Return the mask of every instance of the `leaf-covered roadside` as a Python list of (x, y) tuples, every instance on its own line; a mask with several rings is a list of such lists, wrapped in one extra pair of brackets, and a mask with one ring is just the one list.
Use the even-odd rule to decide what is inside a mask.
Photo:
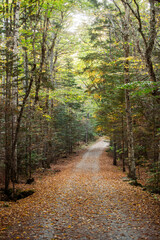
[[(141, 188), (132, 186), (121, 180), (125, 175), (116, 167), (112, 166), (112, 158), (106, 156), (106, 151), (100, 157), (100, 171), (85, 170), (81, 171), (77, 170), (77, 163), (82, 161), (82, 153), (78, 156), (73, 156), (69, 163), (56, 166), (63, 171), (55, 175), (51, 169), (48, 174), (39, 176), (33, 186), (37, 193), (25, 199), (20, 200), (15, 203), (9, 203), (9, 207), (5, 207), (1, 202), (1, 220), (2, 226), (1, 228), (3, 239), (125, 239), (129, 236), (129, 239), (158, 239), (160, 232), (160, 218), (159, 214), (160, 210), (160, 205), (149, 192), (144, 192)], [(90, 163), (91, 165), (93, 161), (89, 158)], [(98, 149), (93, 150), (98, 152)]]

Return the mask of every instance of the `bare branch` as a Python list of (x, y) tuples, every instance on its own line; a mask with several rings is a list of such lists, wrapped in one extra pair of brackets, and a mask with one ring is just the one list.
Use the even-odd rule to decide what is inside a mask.
[(125, 4), (127, 4), (131, 11), (138, 21), (139, 25), (138, 31), (139, 31), (143, 39), (144, 43), (147, 49), (147, 41), (142, 28), (142, 24), (139, 10), (139, 6), (137, 2), (135, 1), (137, 0), (134, 0), (135, 5), (136, 3), (137, 13), (135, 11), (131, 6), (130, 3), (129, 3), (124, 0), (120, 0)]
[(116, 0), (113, 0), (113, 2), (117, 9), (119, 10), (120, 16), (122, 16), (122, 12), (120, 8), (116, 2), (114, 1)]

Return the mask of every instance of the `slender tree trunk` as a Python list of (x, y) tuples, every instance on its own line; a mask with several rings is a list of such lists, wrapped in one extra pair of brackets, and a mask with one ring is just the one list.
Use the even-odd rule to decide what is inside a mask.
[(8, 0), (6, 0), (5, 13), (5, 23), (6, 41), (6, 48), (5, 53), (6, 59), (6, 63), (5, 86), (5, 191), (7, 191), (9, 186), (11, 174), (11, 136), (12, 138), (11, 129), (11, 77), (10, 58), (10, 51), (8, 50), (11, 43), (10, 42), (9, 38), (10, 34), (9, 21), (9, 4)]
[(154, 46), (155, 39), (157, 34), (156, 31), (156, 26), (155, 9), (155, 1), (153, 0), (149, 0), (150, 6), (150, 29), (148, 42), (145, 53), (146, 64), (148, 69), (148, 72), (152, 81), (155, 82), (157, 81), (156, 78), (155, 72), (154, 71), (153, 64), (151, 59), (152, 53)]
[(88, 126), (89, 122), (88, 124), (89, 118), (89, 113), (87, 113), (86, 124), (86, 131), (85, 138), (85, 142), (88, 143)]
[[(5, 104), (6, 93), (5, 89), (6, 83), (6, 68), (5, 59), (6, 61), (5, 54), (5, 50), (6, 46), (5, 41), (5, 32), (6, 28), (5, 23), (5, 14), (4, 1), (2, 1), (3, 5), (3, 16), (2, 20), (3, 24), (3, 31), (1, 35), (2, 36), (1, 43), (2, 50), (1, 54), (2, 64), (2, 75), (1, 86), (0, 90), (1, 94), (0, 98), (1, 102), (1, 120), (1, 124), (0, 128), (1, 128), (0, 136), (0, 140), (1, 138), (0, 143), (1, 152), (0, 157), (0, 162), (4, 164), (5, 162), (5, 148), (4, 144), (5, 140), (5, 135), (4, 131), (5, 127), (5, 111), (6, 113), (5, 106), (4, 102)], [(5, 177), (5, 172), (4, 175)]]
[[(13, 45), (13, 73), (12, 90), (12, 147), (15, 137), (17, 122), (17, 116), (18, 98), (18, 49), (19, 31), (19, 18), (20, 2), (18, 1), (15, 2), (14, 11), (14, 20)], [(14, 184), (17, 180), (17, 143), (16, 143), (14, 151), (13, 150), (13, 146), (12, 149), (12, 164), (11, 168), (12, 172), (13, 193), (14, 193)]]
[(122, 113), (122, 145), (121, 143), (122, 147), (122, 160), (123, 168), (123, 172), (125, 172), (125, 154), (124, 156), (125, 152), (125, 146), (124, 133), (124, 117)]
[(115, 139), (114, 138), (113, 146), (114, 152), (113, 165), (117, 166), (117, 144)]
[(41, 59), (39, 73), (38, 79), (36, 81), (36, 85), (35, 100), (35, 105), (39, 99), (39, 91), (41, 86), (42, 78), (42, 74), (45, 61), (46, 57), (46, 48), (47, 32), (48, 28), (49, 20), (47, 16), (48, 12), (48, 10), (46, 10), (45, 17), (43, 24), (43, 29), (44, 29), (42, 37), (41, 48)]
[[(125, 89), (125, 95), (126, 113), (126, 117), (127, 133), (128, 149), (128, 153), (129, 171), (129, 177), (136, 180), (135, 160), (134, 153), (134, 142), (133, 138), (132, 119), (131, 105), (130, 98), (130, 91), (127, 89)], [(130, 82), (129, 69), (129, 59), (128, 61), (129, 55), (129, 25), (130, 15), (129, 8), (127, 4), (125, 4), (125, 14), (124, 33), (124, 51), (125, 59), (126, 59), (124, 63), (124, 80), (125, 84), (128, 84)]]

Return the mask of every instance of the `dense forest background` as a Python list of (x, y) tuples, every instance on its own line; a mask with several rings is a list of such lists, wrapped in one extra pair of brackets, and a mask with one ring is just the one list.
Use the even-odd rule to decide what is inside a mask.
[(30, 178), (36, 168), (49, 168), (51, 163), (56, 163), (59, 157), (72, 153), (79, 143), (91, 141), (97, 134), (109, 136), (111, 143), (110, 149), (113, 153), (115, 166), (121, 160), (124, 172), (127, 166), (129, 176), (136, 181), (137, 175), (136, 168), (142, 166), (149, 175), (148, 187), (156, 192), (160, 192), (160, 93), (159, 89), (160, 81), (160, 2), (155, 0), (117, 0), (109, 1), (83, 0), (79, 1), (73, 0), (20, 0), (2, 0), (0, 4), (0, 16), (1, 20), (0, 29), (0, 124), (0, 178), (7, 192), (10, 182), (14, 185), (21, 177)]

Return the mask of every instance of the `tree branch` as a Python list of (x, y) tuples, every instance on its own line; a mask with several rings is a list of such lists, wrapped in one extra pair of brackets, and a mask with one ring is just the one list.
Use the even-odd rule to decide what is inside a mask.
[(139, 25), (138, 31), (139, 31), (142, 37), (146, 48), (147, 48), (147, 41), (143, 31), (141, 18), (140, 15), (139, 6), (137, 2), (135, 1), (137, 0), (134, 0), (135, 6), (136, 4), (137, 12), (136, 14), (135, 10), (131, 7), (130, 3), (128, 3), (128, 2), (124, 0), (120, 0), (123, 2), (121, 3), (127, 4), (131, 11), (138, 21)]

